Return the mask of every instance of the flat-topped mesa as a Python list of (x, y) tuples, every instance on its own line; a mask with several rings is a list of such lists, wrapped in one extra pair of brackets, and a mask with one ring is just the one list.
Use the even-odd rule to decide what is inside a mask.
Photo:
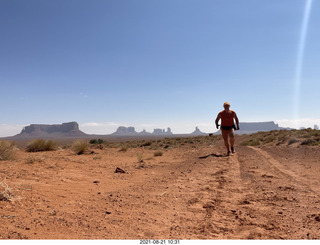
[(16, 136), (27, 137), (78, 137), (82, 137), (87, 135), (81, 131), (80, 132), (79, 126), (77, 122), (67, 122), (69, 123), (56, 124), (52, 125), (42, 124), (32, 124), (28, 126), (24, 127), (20, 134)]
[(169, 129), (168, 127), (166, 132), (165, 129), (154, 129), (153, 133), (151, 134), (156, 135), (171, 135), (173, 134), (170, 128)]
[(134, 127), (127, 127), (121, 126), (116, 130), (117, 131), (112, 134), (115, 135), (135, 135), (138, 133), (136, 132)]

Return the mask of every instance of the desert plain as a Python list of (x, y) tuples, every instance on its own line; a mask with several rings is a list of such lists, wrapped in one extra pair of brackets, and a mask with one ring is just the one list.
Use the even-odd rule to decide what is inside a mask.
[(0, 239), (194, 239), (320, 239), (320, 145), (320, 132), (315, 130), (293, 130), (291, 131), (276, 131), (236, 136), (236, 153), (227, 157), (221, 136), (202, 136), (196, 137), (114, 142), (99, 142), (102, 144), (90, 144), (83, 154), (78, 155), (66, 143), (53, 151), (28, 152), (21, 146), (16, 150), (13, 159), (0, 161)]

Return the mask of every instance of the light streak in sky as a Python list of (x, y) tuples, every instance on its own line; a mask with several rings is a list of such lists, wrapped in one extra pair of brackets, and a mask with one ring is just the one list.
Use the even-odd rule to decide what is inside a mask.
[(307, 32), (310, 16), (311, 11), (312, 3), (313, 0), (306, 0), (305, 6), (302, 23), (300, 33), (297, 56), (296, 68), (295, 73), (294, 83), (293, 108), (294, 112), (293, 110), (294, 119), (299, 119), (300, 101), (300, 94), (302, 79), (302, 73), (304, 54), (306, 43)]

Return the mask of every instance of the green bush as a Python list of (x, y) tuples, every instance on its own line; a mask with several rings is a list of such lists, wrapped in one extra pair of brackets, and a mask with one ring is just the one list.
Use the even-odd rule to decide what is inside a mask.
[(48, 141), (41, 139), (35, 139), (37, 140), (32, 140), (27, 146), (26, 151), (29, 152), (33, 152), (48, 151), (52, 151), (56, 150), (57, 146), (56, 143), (51, 140), (46, 140)]
[(101, 139), (93, 139), (88, 142), (91, 144), (101, 144), (105, 143), (105, 141)]
[(13, 143), (6, 141), (0, 141), (0, 160), (12, 160), (15, 152), (17, 148), (16, 147)]

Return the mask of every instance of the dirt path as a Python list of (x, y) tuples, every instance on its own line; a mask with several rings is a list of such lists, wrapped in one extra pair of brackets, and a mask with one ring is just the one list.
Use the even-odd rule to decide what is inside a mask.
[[(120, 153), (116, 150), (100, 151), (96, 156), (72, 156), (64, 151), (45, 154), (45, 161), (30, 165), (24, 164), (20, 161), (3, 163), (0, 174), (2, 179), (6, 176), (8, 182), (16, 196), (23, 197), (12, 202), (0, 201), (0, 238), (7, 239), (145, 239), (319, 239), (320, 235), (319, 162), (319, 151), (300, 149), (294, 149), (296, 155), (292, 154), (291, 149), (246, 147), (237, 147), (237, 153), (227, 157), (219, 154), (225, 150), (218, 144), (214, 147), (189, 146), (168, 150), (160, 158), (146, 157), (143, 163), (136, 163), (136, 150), (129, 150), (125, 153)], [(126, 173), (115, 173), (116, 166), (124, 169)], [(152, 155), (152, 151), (144, 153)]]

